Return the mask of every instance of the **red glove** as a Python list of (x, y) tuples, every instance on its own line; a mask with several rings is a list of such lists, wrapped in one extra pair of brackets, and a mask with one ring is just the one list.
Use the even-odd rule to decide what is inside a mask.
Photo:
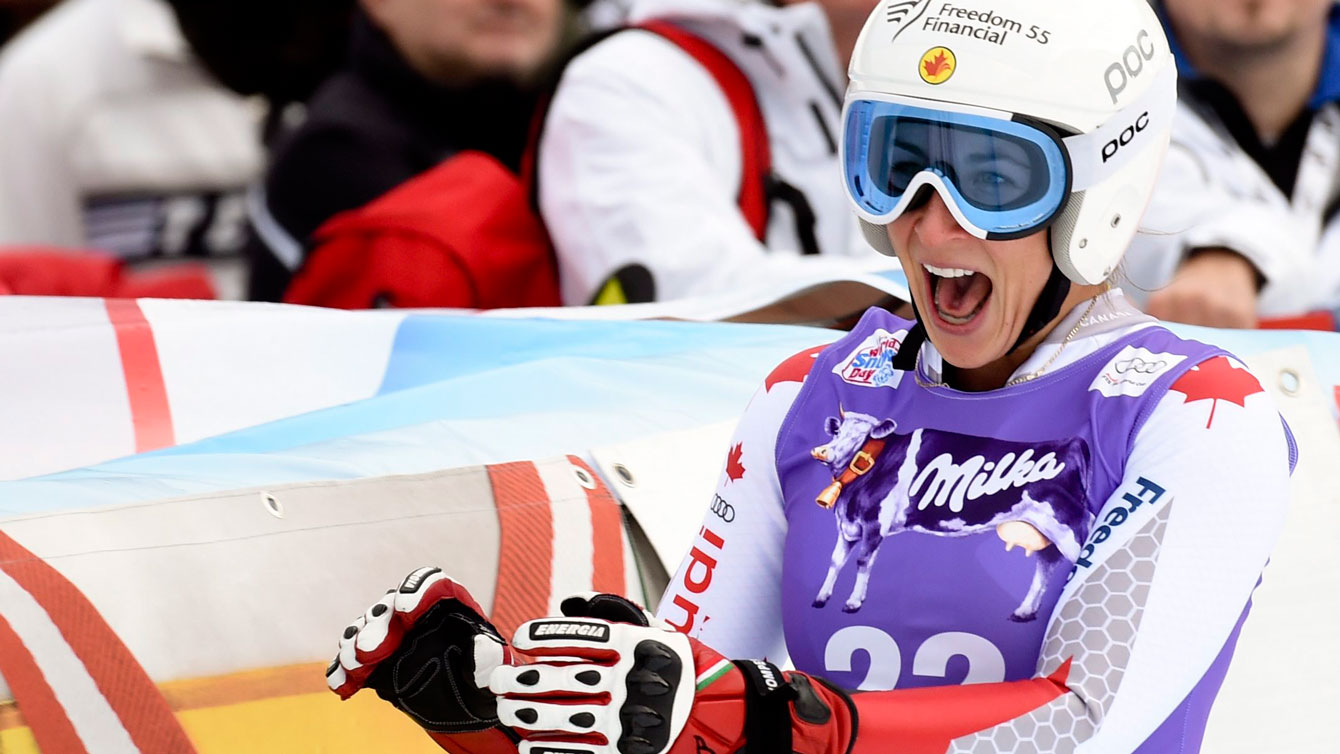
[(516, 735), (498, 722), (494, 695), (485, 688), (485, 680), (494, 668), (513, 661), (511, 651), (468, 591), (431, 566), (414, 571), (343, 631), (338, 655), (327, 669), (328, 687), (345, 700), (364, 687), (370, 687), (414, 720), (443, 748), (461, 754), (507, 754), (516, 752)]
[[(520, 666), (499, 665), (489, 677), (489, 688), (498, 695), (497, 712), (502, 724), (512, 726), (521, 737), (520, 754), (729, 754), (740, 751), (750, 754), (845, 754), (855, 734), (856, 721), (851, 703), (844, 693), (802, 673), (784, 673), (766, 661), (729, 661), (703, 644), (664, 625), (651, 626), (589, 618), (569, 617), (528, 621), (519, 628), (513, 640), (517, 649), (539, 659), (535, 664)], [(583, 612), (564, 603), (565, 613)], [(611, 601), (611, 594), (588, 599)]]

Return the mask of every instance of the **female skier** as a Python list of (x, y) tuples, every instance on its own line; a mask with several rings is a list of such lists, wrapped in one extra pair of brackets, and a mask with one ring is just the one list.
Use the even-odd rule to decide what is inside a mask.
[(783, 362), (757, 392), (740, 423), (716, 495), (735, 515), (708, 514), (655, 619), (610, 594), (567, 600), (563, 617), (530, 621), (505, 647), (463, 589), (432, 568), (418, 571), (348, 628), (328, 681), (344, 697), (368, 684), (412, 716), (449, 750), (568, 754), (773, 754), (1198, 751), (1208, 712), (1224, 676), (1253, 591), (1282, 525), (1295, 444), (1268, 396), (1240, 362), (1214, 346), (1179, 338), (1137, 311), (1110, 282), (1148, 199), (1169, 137), (1177, 75), (1159, 22), (1144, 0), (883, 0), (866, 25), (852, 59), (841, 140), (847, 191), (873, 246), (900, 259), (918, 312), (914, 322), (874, 309), (841, 341)]

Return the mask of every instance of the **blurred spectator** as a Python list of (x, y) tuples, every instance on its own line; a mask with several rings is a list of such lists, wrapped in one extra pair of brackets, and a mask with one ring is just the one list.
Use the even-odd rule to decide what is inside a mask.
[(0, 245), (30, 243), (103, 249), (131, 261), (190, 255), (238, 261), (216, 265), (218, 291), (226, 297), (241, 294), (240, 248), (245, 238), (244, 188), (260, 170), (259, 108), (219, 86), (195, 61), (167, 4), (159, 0), (67, 0), (35, 22), (0, 51)]
[(249, 207), (253, 228), (251, 297), (277, 301), (306, 254), (312, 232), (333, 215), (365, 204), (459, 151), (471, 149), (489, 153), (517, 170), (535, 102), (533, 80), (557, 49), (565, 16), (562, 0), (360, 0), (348, 63), (316, 92), (308, 106), (307, 119), (295, 133), (277, 143), (262, 192), (254, 196)]
[(20, 29), (54, 4), (54, 0), (0, 0), (0, 47)]
[(279, 116), (286, 104), (306, 102), (318, 85), (335, 72), (345, 59), (351, 18), (358, 0), (168, 0), (176, 13), (183, 34), (202, 63), (223, 85), (243, 95), (261, 95), (270, 103), (272, 116)]
[(576, 56), (564, 71), (548, 113), (538, 150), (538, 195), (540, 210), (557, 252), (565, 304), (637, 302), (725, 292), (808, 264), (839, 265), (829, 256), (821, 263), (809, 254), (842, 255), (873, 259), (877, 256), (864, 241), (843, 192), (837, 149), (845, 64), (874, 0), (820, 0), (814, 3), (725, 2), (721, 0), (633, 0), (628, 4), (627, 23), (665, 19), (704, 39), (728, 56), (749, 80), (766, 124), (773, 168), (768, 184), (770, 214), (762, 242), (736, 204), (746, 177), (738, 122), (717, 81), (688, 52), (654, 33), (631, 31), (614, 34)]
[(1149, 290), (1147, 309), (1161, 318), (1212, 326), (1253, 327), (1259, 318), (1340, 307), (1340, 104), (1340, 13), (1330, 0), (1163, 0), (1157, 3), (1173, 42), (1181, 76), (1180, 101), (1169, 157), (1143, 225), (1151, 232), (1140, 235), (1125, 261), (1134, 288)]

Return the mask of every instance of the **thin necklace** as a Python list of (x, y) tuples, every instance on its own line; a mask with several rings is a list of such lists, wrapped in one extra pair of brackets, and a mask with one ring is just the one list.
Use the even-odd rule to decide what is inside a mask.
[[(1009, 387), (1035, 379), (1043, 374), (1056, 360), (1068, 344), (1077, 334), (1089, 317), (1101, 295), (1093, 298), (1088, 306), (1054, 352), (1041, 367), (1029, 373), (1011, 379), (1002, 387)], [(918, 386), (927, 388), (942, 387), (949, 387), (944, 381), (930, 382), (923, 380), (920, 374), (920, 355), (913, 371), (915, 380)]]

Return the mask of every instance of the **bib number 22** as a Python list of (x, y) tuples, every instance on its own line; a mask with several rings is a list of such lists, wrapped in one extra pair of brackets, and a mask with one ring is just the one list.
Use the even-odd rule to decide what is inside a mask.
[[(853, 656), (859, 651), (869, 655), (869, 669), (857, 689), (865, 691), (894, 689), (902, 671), (903, 651), (887, 632), (870, 626), (848, 626), (834, 633), (825, 646), (824, 665), (829, 672), (851, 672)], [(918, 676), (946, 678), (950, 658), (960, 655), (968, 660), (969, 669), (963, 684), (1000, 682), (1005, 679), (1005, 660), (999, 649), (982, 636), (965, 632), (943, 632), (929, 637), (915, 650), (912, 660), (912, 673)]]

